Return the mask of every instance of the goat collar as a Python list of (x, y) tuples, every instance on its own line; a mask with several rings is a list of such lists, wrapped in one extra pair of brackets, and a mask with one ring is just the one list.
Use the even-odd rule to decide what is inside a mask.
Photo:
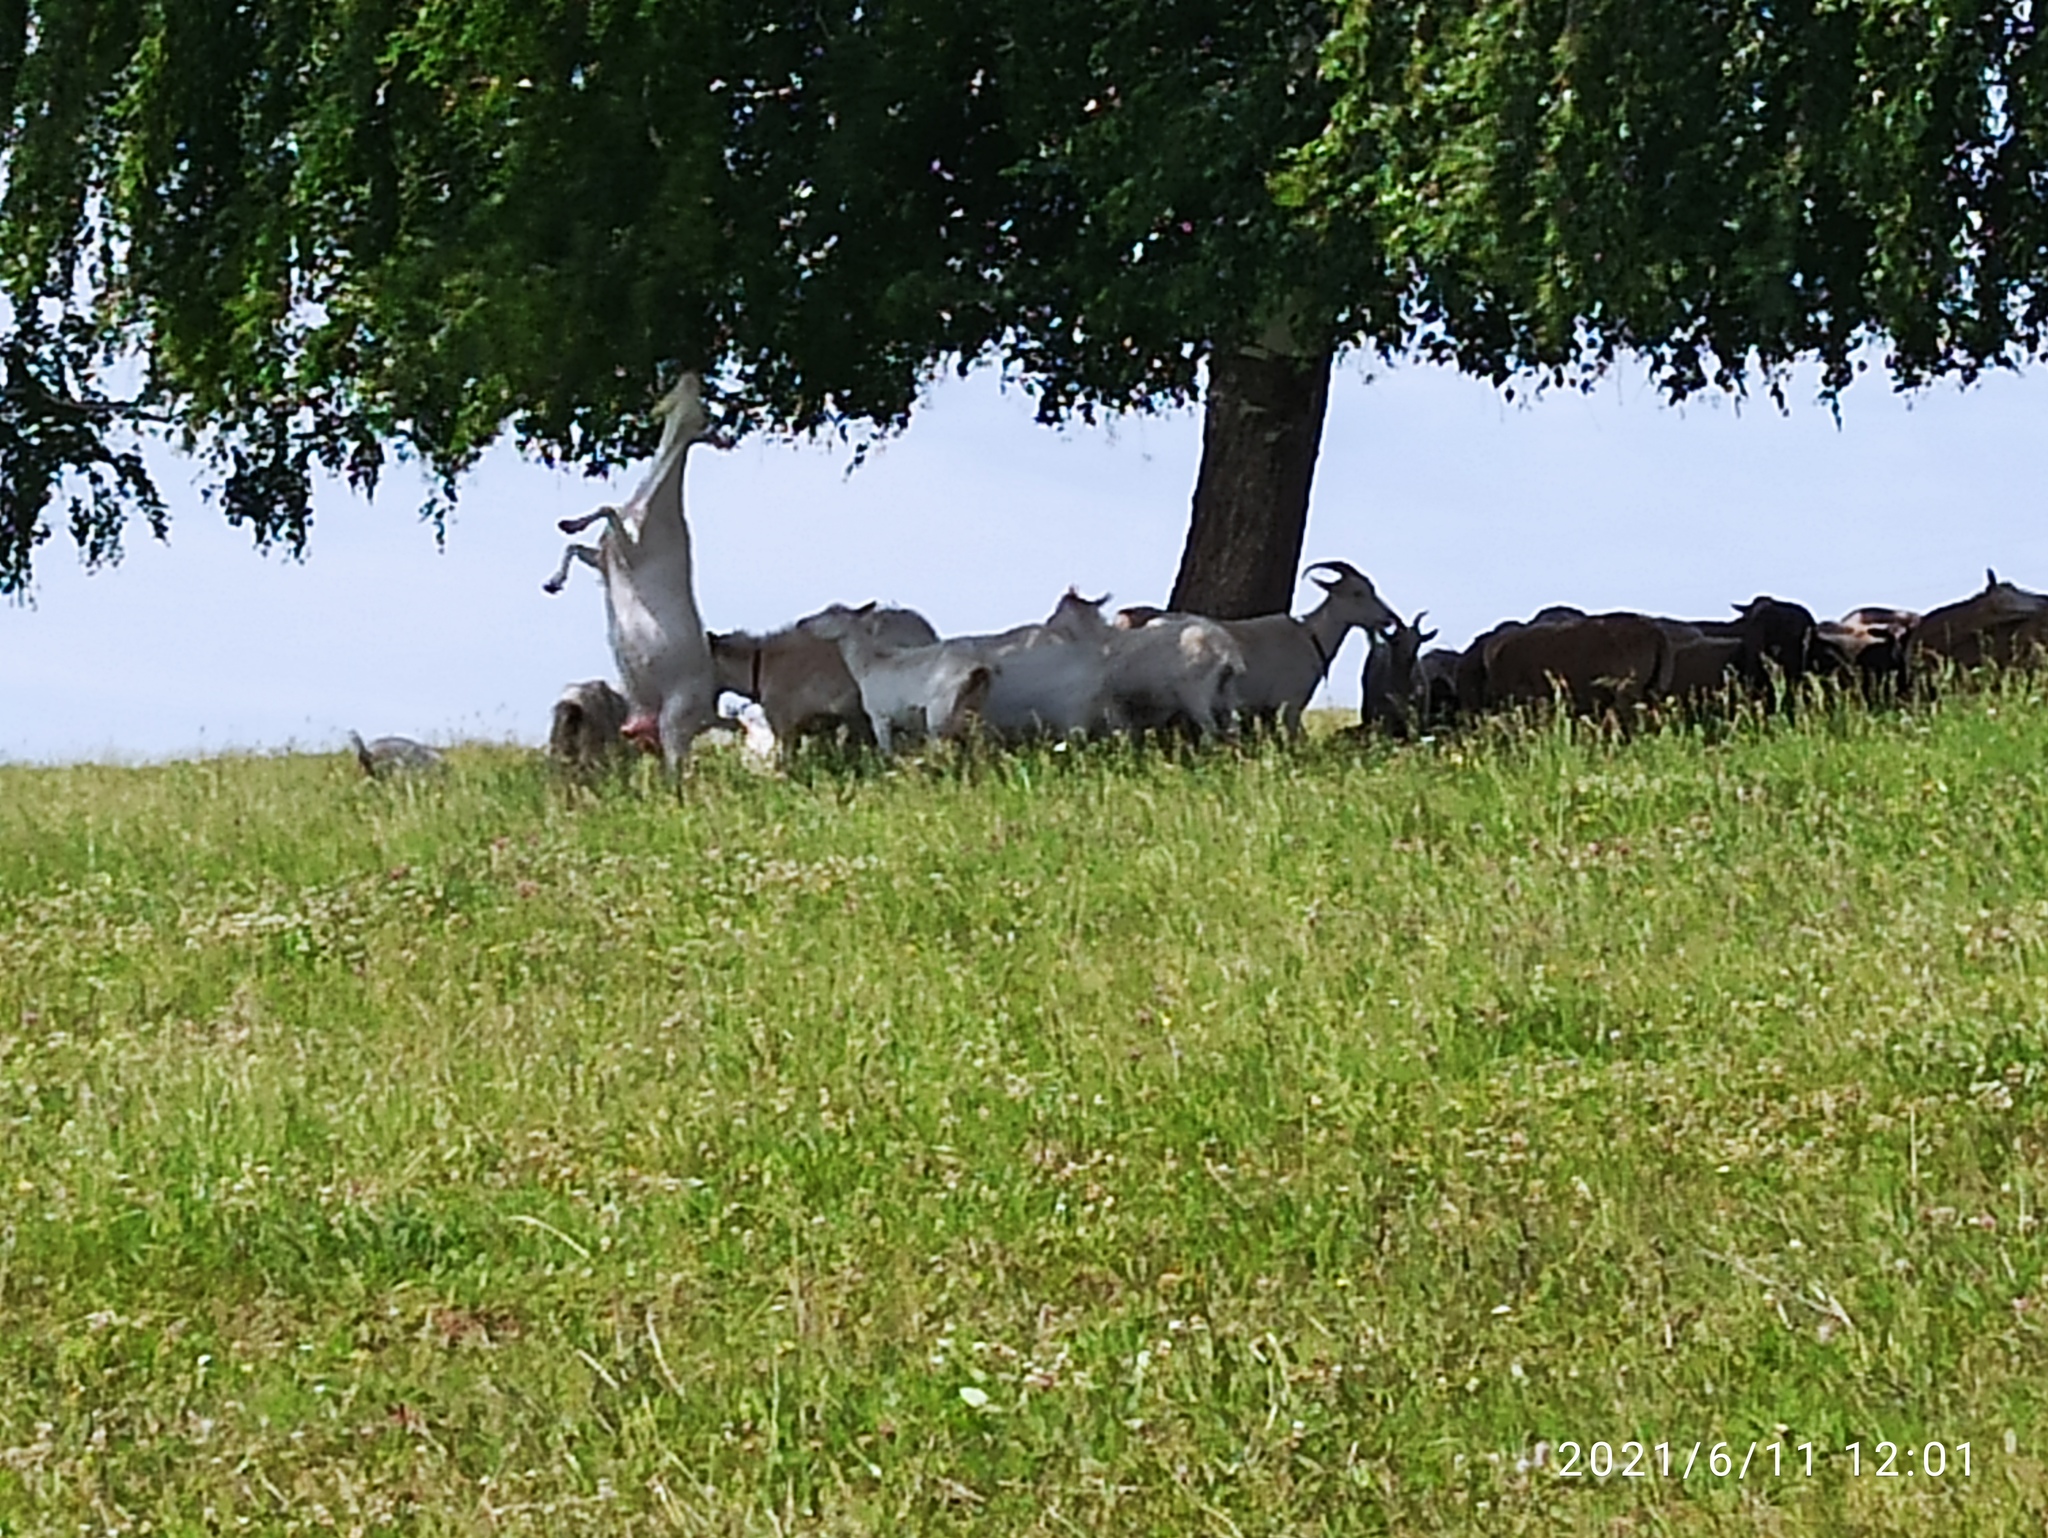
[(1304, 625), (1304, 633), (1307, 637), (1319, 660), (1320, 666), (1318, 682), (1325, 678), (1332, 664), (1332, 657), (1325, 649), (1313, 630)]
[(761, 691), (761, 672), (764, 647), (757, 642), (753, 650), (750, 674), (750, 697), (758, 703)]

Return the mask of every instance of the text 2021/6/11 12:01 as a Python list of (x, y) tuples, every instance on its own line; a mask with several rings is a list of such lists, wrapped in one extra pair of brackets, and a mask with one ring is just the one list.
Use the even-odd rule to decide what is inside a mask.
[(1971, 1442), (1902, 1444), (1886, 1440), (1848, 1443), (1831, 1452), (1812, 1442), (1790, 1444), (1775, 1440), (1742, 1443), (1595, 1441), (1588, 1444), (1567, 1440), (1556, 1444), (1556, 1476), (1562, 1478), (1689, 1478), (1810, 1477), (1831, 1464), (1851, 1476), (1967, 1478), (1974, 1476)]

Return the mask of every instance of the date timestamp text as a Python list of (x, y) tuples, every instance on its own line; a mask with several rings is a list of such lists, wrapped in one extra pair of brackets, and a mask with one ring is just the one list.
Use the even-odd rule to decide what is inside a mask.
[(1773, 1439), (1739, 1442), (1603, 1440), (1586, 1443), (1565, 1439), (1555, 1444), (1555, 1473), (1557, 1478), (1704, 1478), (1746, 1480), (1753, 1477), (1811, 1477), (1830, 1464), (1850, 1477), (1969, 1478), (1975, 1475), (1971, 1442), (1851, 1442), (1831, 1451), (1813, 1442), (1791, 1444)]

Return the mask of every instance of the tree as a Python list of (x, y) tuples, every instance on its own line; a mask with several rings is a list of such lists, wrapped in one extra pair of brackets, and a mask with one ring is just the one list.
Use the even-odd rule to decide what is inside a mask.
[(1370, 207), (1388, 245), (1411, 267), (1415, 350), (1503, 382), (1531, 372), (1544, 382), (1588, 381), (1623, 355), (1641, 355), (1673, 400), (1711, 386), (1739, 392), (1758, 378), (1780, 402), (1790, 365), (1817, 358), (1825, 397), (1838, 399), (1876, 343), (1901, 388), (2039, 356), (2048, 307), (2048, 58), (2029, 4), (1929, 0), (1713, 0), (1456, 0), (1425, 5), (1351, 1), (1324, 54), (1334, 93), (1329, 128), (1282, 179), (1283, 197), (1313, 222)]
[(1247, 4), (1210, 0), (1016, 4), (1005, 8), (1002, 69), (1017, 163), (1006, 172), (1003, 218), (1029, 233), (1004, 265), (999, 334), (1009, 359), (1040, 391), (1042, 417), (1190, 401), (1206, 364), (1205, 429), (1190, 530), (1171, 603), (1226, 617), (1286, 609), (1294, 591), (1333, 358), (1344, 345), (1399, 337), (1403, 283), (1370, 231), (1371, 209), (1336, 209), (1312, 228), (1275, 202), (1268, 182), (1290, 153), (1313, 142), (1326, 124), (1331, 93), (1317, 79), (1317, 53), (1332, 15), (1318, 0)]
[[(15, 338), (53, 398), (91, 427), (53, 459), (7, 463), (0, 588), (20, 588), (58, 470), (97, 468), (109, 489), (73, 517), (90, 557), (117, 553), (123, 497), (145, 494), (139, 460), (111, 457), (119, 429), (166, 416), (219, 465), (225, 509), (263, 541), (303, 547), (317, 467), (372, 484), (390, 446), (453, 478), (507, 425), (531, 451), (598, 469), (645, 447), (644, 405), (682, 368), (702, 368), (718, 382), (738, 425), (797, 431), (899, 427), (933, 369), (998, 356), (1038, 392), (1045, 418), (1188, 401), (1207, 360), (1211, 415), (1178, 600), (1228, 614), (1283, 607), (1291, 594), (1333, 350), (1399, 310), (1378, 268), (1279, 211), (1264, 184), (1282, 151), (1308, 143), (1326, 122), (1314, 68), (1327, 14), (1317, 2), (982, 6), (939, 0), (752, 5), (741, 20), (710, 0), (660, 4), (263, 0), (19, 0), (0, 26), (13, 48), (4, 214)], [(78, 340), (64, 358), (37, 344), (43, 319)], [(126, 367), (140, 382), (126, 406), (107, 384)]]
[(645, 407), (685, 368), (707, 373), (734, 427), (858, 434), (901, 426), (933, 370), (996, 358), (1036, 390), (1046, 419), (1207, 399), (1203, 460), (1175, 603), (1228, 615), (1283, 607), (1291, 597), (1333, 355), (1354, 344), (1445, 361), (1495, 377), (1581, 378), (1640, 350), (1675, 395), (1821, 357), (1829, 391), (1846, 385), (1864, 342), (1883, 335), (1901, 381), (1974, 370), (2037, 352), (2043, 323), (2042, 62), (2022, 6), (1755, 0), (1355, 0), (1340, 14), (1316, 0), (759, 0), (736, 13), (714, 0), (0, 0), (0, 278), (9, 310), (0, 357), (0, 591), (19, 591), (62, 489), (88, 560), (114, 555), (130, 508), (162, 523), (132, 437), (165, 419), (218, 466), (224, 511), (263, 541), (303, 547), (317, 468), (371, 484), (390, 451), (417, 455), (449, 483), (507, 428), (532, 452), (599, 470), (650, 447)]
[(600, 471), (651, 446), (646, 407), (684, 369), (704, 370), (722, 385), (742, 427), (899, 426), (936, 361), (984, 352), (983, 311), (945, 302), (956, 288), (948, 184), (931, 170), (941, 155), (987, 180), (974, 155), (991, 103), (928, 82), (966, 80), (973, 29), (941, 4), (910, 12), (757, 4), (736, 22), (713, 0), (622, 7), (575, 0), (321, 3), (317, 0), (14, 0), (0, 5), (6, 392), (0, 399), (0, 592), (21, 591), (66, 471), (88, 483), (71, 520), (89, 561), (114, 556), (129, 506), (163, 517), (128, 437), (164, 419), (217, 466), (224, 510), (263, 543), (303, 549), (310, 520), (310, 475), (324, 467), (368, 487), (394, 447), (452, 480), (507, 427), (532, 451)]

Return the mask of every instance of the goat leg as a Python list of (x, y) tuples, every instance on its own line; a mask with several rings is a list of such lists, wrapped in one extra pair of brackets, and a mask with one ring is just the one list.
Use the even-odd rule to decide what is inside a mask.
[(594, 568), (601, 569), (599, 553), (594, 547), (573, 544), (567, 547), (558, 569), (543, 585), (544, 592), (557, 595), (566, 584), (572, 564), (579, 559)]
[(622, 540), (630, 541), (630, 537), (619, 516), (617, 508), (610, 505), (604, 505), (581, 517), (567, 518), (559, 521), (558, 528), (565, 534), (581, 533), (592, 525), (601, 521), (605, 522), (609, 531)]

